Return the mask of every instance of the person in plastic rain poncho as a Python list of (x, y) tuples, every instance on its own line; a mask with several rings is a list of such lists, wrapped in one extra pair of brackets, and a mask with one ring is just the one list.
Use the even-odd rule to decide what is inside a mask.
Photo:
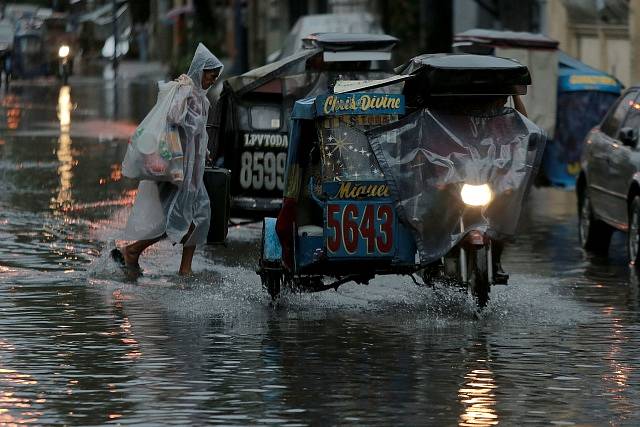
[(145, 249), (164, 238), (168, 238), (175, 243), (183, 243), (183, 251), (179, 272), (180, 276), (191, 274), (192, 259), (197, 245), (206, 243), (210, 219), (210, 204), (203, 180), (208, 139), (206, 129), (207, 118), (210, 105), (206, 95), (208, 90), (214, 83), (223, 70), (223, 65), (201, 42), (197, 48), (187, 75), (181, 75), (177, 80), (181, 85), (174, 97), (166, 120), (178, 126), (181, 141), (184, 154), (184, 180), (180, 187), (168, 182), (141, 181), (135, 202), (125, 230), (125, 239), (136, 241), (120, 249), (114, 249), (111, 253), (113, 258), (131, 272), (140, 273), (138, 261), (141, 254)]

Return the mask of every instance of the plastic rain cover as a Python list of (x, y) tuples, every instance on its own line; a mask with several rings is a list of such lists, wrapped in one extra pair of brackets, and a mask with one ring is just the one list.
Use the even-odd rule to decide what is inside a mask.
[(220, 75), (224, 66), (202, 43), (197, 48), (187, 75), (180, 76), (178, 81), (183, 83), (175, 95), (166, 120), (178, 127), (184, 155), (183, 169), (184, 173), (184, 180), (180, 186), (164, 183), (157, 184), (150, 181), (141, 181), (133, 208), (126, 227), (124, 239), (129, 240), (153, 239), (165, 233), (172, 242), (180, 242), (187, 234), (192, 223), (195, 227), (184, 245), (189, 246), (204, 244), (207, 236), (210, 218), (210, 202), (203, 181), (208, 138), (205, 128), (210, 104), (206, 96), (207, 91), (200, 86), (204, 69), (220, 69)]
[(479, 185), (488, 183), (494, 195), (491, 202), (477, 217), (479, 222), (465, 224), (465, 231), (474, 228), (484, 230), (494, 239), (504, 239), (514, 234), (524, 198), (538, 170), (544, 148), (545, 138), (541, 129), (512, 109), (506, 109), (499, 115), (487, 117), (436, 112), (425, 109), (412, 114), (397, 122), (371, 130), (367, 136), (390, 187), (400, 219), (409, 226), (415, 236), (421, 264), (430, 263), (442, 257), (453, 248), (464, 235), (459, 224), (465, 207), (459, 195), (463, 184)]

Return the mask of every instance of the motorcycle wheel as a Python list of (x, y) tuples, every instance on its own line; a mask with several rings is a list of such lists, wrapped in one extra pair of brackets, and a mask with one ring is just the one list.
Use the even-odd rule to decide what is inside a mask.
[(469, 251), (468, 271), (470, 272), (469, 281), (471, 292), (477, 304), (480, 309), (484, 308), (487, 304), (489, 300), (490, 285), (488, 267), (488, 254), (487, 247), (476, 248)]
[(613, 229), (605, 223), (595, 218), (589, 196), (585, 195), (580, 206), (579, 219), (579, 237), (582, 248), (590, 252), (603, 255), (607, 255), (610, 244)]
[(627, 250), (630, 264), (636, 268), (640, 267), (640, 196), (635, 196), (630, 206), (629, 213), (629, 228), (627, 238)]
[(266, 270), (261, 273), (261, 279), (263, 287), (265, 288), (273, 300), (277, 298), (279, 294), (281, 289), (281, 285), (283, 281), (283, 274), (281, 271), (273, 270)]

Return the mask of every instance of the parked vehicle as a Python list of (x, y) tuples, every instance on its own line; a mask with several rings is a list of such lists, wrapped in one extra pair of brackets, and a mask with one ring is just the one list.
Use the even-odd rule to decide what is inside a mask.
[(640, 124), (640, 87), (632, 87), (625, 91), (611, 108), (600, 125), (594, 128), (586, 137), (581, 170), (576, 187), (579, 217), (579, 235), (581, 244), (586, 250), (603, 254), (608, 252), (613, 231), (619, 230), (627, 233), (627, 247), (630, 263), (638, 266), (640, 238), (640, 155), (638, 149), (638, 135)]
[(585, 136), (592, 128), (600, 123), (611, 106), (619, 96), (623, 86), (616, 78), (601, 71), (595, 69), (560, 51), (559, 56), (559, 68), (557, 106), (555, 134), (546, 146), (542, 169), (544, 177), (551, 185), (568, 189), (574, 189), (579, 172)]
[(11, 57), (13, 49), (14, 37), (15, 32), (13, 23), (7, 20), (0, 20), (0, 74), (4, 73), (5, 83), (7, 82), (11, 71)]
[(376, 81), (336, 84), (334, 92), (297, 101), (293, 109), (284, 203), (278, 217), (264, 219), (258, 273), (266, 290), (275, 299), (283, 288), (315, 292), (335, 288), (347, 282), (366, 283), (379, 274), (418, 274), (428, 286), (440, 281), (469, 289), (480, 308), (487, 304), (491, 285), (495, 283), (492, 243), (514, 233), (524, 197), (540, 162), (544, 146), (543, 131), (513, 109), (501, 107), (508, 95), (524, 93), (531, 80), (526, 67), (512, 60), (478, 55), (422, 55), (399, 68), (399, 75)]
[(73, 61), (78, 48), (77, 37), (71, 26), (67, 15), (62, 13), (54, 13), (43, 20), (42, 29), (45, 49), (48, 66), (48, 74), (53, 75), (57, 75), (66, 85), (68, 77), (73, 74)]
[(315, 34), (304, 39), (305, 45), (301, 51), (280, 61), (261, 67), (225, 81), (220, 98), (212, 115), (212, 124), (210, 132), (210, 151), (217, 164), (232, 171), (231, 193), (233, 211), (261, 215), (279, 210), (281, 203), (287, 155), (290, 111), (296, 99), (328, 92), (339, 76), (345, 79), (375, 79), (393, 75), (391, 64), (391, 50), (398, 40), (393, 37), (385, 35), (331, 33), (333, 34)]
[(21, 26), (16, 30), (12, 55), (11, 68), (11, 74), (12, 78), (28, 78), (46, 75), (48, 70), (48, 64), (46, 58), (41, 28), (26, 24)]

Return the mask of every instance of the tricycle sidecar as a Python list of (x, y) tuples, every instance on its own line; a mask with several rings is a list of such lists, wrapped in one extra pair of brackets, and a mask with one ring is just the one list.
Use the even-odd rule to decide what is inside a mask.
[[(317, 291), (335, 288), (349, 281), (365, 283), (379, 274), (419, 274), (427, 285), (442, 279), (470, 289), (480, 308), (488, 303), (490, 285), (495, 282), (495, 265), (492, 242), (514, 233), (524, 194), (539, 163), (544, 141), (538, 128), (510, 107), (489, 109), (509, 93), (518, 93), (530, 80), (526, 68), (511, 60), (492, 58), (488, 62), (474, 55), (451, 55), (451, 59), (441, 56), (414, 58), (412, 65), (405, 67), (405, 81), (395, 76), (380, 82), (351, 82), (335, 86), (357, 88), (358, 92), (326, 94), (298, 101), (293, 110), (283, 206), (277, 218), (265, 218), (258, 274), (271, 296), (276, 297), (283, 286), (296, 290)], [(455, 79), (466, 92), (461, 99), (444, 75)], [(505, 88), (487, 77), (492, 74), (509, 85)], [(453, 98), (456, 109), (449, 109)]]
[(346, 78), (375, 79), (392, 75), (391, 51), (398, 39), (382, 34), (367, 34), (319, 33), (305, 36), (303, 49), (279, 61), (254, 69), (225, 81), (220, 99), (212, 113), (209, 150), (220, 165), (232, 171), (231, 194), (233, 211), (241, 215), (262, 216), (275, 213), (280, 209), (284, 187), (290, 114), (296, 100), (308, 96), (327, 92), (329, 86), (340, 76)]

